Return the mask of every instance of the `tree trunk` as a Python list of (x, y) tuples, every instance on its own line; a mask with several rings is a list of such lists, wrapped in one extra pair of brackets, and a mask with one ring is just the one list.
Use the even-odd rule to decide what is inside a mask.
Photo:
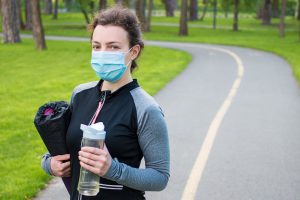
[(271, 8), (272, 10), (271, 4), (271, 0), (264, 0), (264, 2), (262, 10), (262, 24), (265, 25), (270, 25), (271, 23)]
[(300, 0), (298, 0), (298, 7), (297, 11), (298, 9), (297, 15), (297, 19), (300, 20)]
[(52, 19), (57, 20), (58, 10), (58, 0), (55, 0), (54, 4), (54, 8), (53, 15)]
[(90, 21), (87, 11), (85, 9), (81, 8), (81, 12), (83, 13), (86, 23), (89, 24), (90, 22)]
[(198, 0), (190, 0), (190, 21), (194, 21), (198, 19)]
[(202, 14), (200, 18), (200, 21), (203, 21), (207, 12), (208, 4), (208, 0), (203, 0), (203, 3), (204, 5)]
[(64, 0), (65, 4), (65, 8), (66, 7), (68, 12), (71, 11), (72, 6), (73, 2), (73, 0)]
[(214, 0), (213, 5), (214, 9), (213, 7), (213, 29), (216, 29), (216, 25), (217, 15), (217, 0)]
[(81, 11), (84, 16), (85, 21), (88, 25), (90, 23), (90, 19), (88, 14), (86, 10), (85, 9), (81, 9)]
[(298, 33), (299, 39), (299, 43), (300, 41), (300, 19), (298, 24), (299, 28), (299, 35)]
[(44, 10), (45, 14), (49, 15), (52, 14), (52, 0), (45, 0), (45, 6)]
[(224, 12), (225, 18), (228, 18), (229, 8), (229, 1), (227, 0), (225, 2), (224, 8)]
[(136, 13), (139, 20), (142, 26), (142, 30), (144, 31), (146, 27), (145, 26), (145, 8), (146, 0), (137, 0), (136, 5)]
[(95, 8), (94, 1), (90, 1), (89, 4), (90, 9), (90, 13), (92, 17), (93, 19), (94, 17), (94, 12)]
[(27, 30), (32, 30), (32, 14), (31, 9), (30, 0), (25, 0), (25, 16), (26, 20), (25, 27)]
[(127, 7), (130, 7), (130, 0), (123, 0), (123, 5)]
[(279, 17), (279, 0), (272, 0), (272, 17), (277, 18)]
[(44, 32), (41, 19), (40, 9), (39, 0), (30, 0), (31, 4), (32, 16), (32, 22), (33, 28), (32, 33), (33, 31), (33, 37), (36, 43), (36, 48), (39, 50), (45, 50), (46, 48), (46, 46)]
[(168, 17), (173, 17), (174, 15), (175, 4), (175, 0), (164, 0), (165, 5), (166, 15)]
[(2, 20), (3, 40), (4, 43), (17, 43), (21, 42), (19, 31), (19, 24), (18, 5), (17, 0), (1, 0), (1, 6)]
[(286, 0), (282, 0), (281, 14), (280, 19), (279, 31), (279, 35), (280, 37), (284, 37), (285, 35), (285, 24), (284, 19), (285, 21), (286, 7)]
[[(122, 0), (115, 0), (115, 4), (123, 5), (122, 4)], [(139, 1), (141, 0), (136, 0)]]
[(151, 30), (151, 20), (153, 5), (153, 0), (149, 0), (148, 8), (148, 12), (145, 25), (145, 32), (150, 32)]
[(84, 2), (82, 0), (78, 0), (78, 1), (80, 8), (81, 11), (84, 16), (86, 23), (87, 24), (91, 23), (90, 22), (90, 19), (88, 15), (88, 13), (85, 9)]
[(107, 0), (99, 0), (99, 10), (103, 10), (106, 9), (107, 5)]
[[(19, 21), (19, 25), (20, 29), (24, 30), (25, 29), (25, 25), (23, 20), (21, 6), (21, 0), (16, 1), (18, 2), (18, 9)], [(1, 6), (0, 8), (1, 10)]]
[(234, 18), (233, 27), (233, 31), (238, 31), (238, 21), (239, 7), (240, 0), (234, 0)]
[(180, 24), (179, 35), (182, 36), (187, 36), (188, 34), (187, 16), (187, 10), (188, 5), (187, 0), (182, 0), (181, 3), (181, 7)]

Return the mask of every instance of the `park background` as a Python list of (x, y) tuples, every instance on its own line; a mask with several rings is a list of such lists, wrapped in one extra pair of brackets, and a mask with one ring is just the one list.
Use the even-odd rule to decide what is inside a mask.
[[(47, 151), (33, 124), (33, 119), (38, 107), (48, 101), (63, 100), (69, 101), (73, 88), (80, 83), (92, 81), (97, 79), (89, 65), (91, 47), (89, 42), (54, 41), (45, 39), (45, 35), (89, 38), (90, 34), (87, 30), (87, 25), (96, 11), (100, 8), (109, 7), (117, 3), (123, 4), (138, 14), (144, 29), (143, 36), (144, 40), (157, 40), (232, 45), (253, 48), (272, 52), (286, 59), (291, 66), (296, 80), (300, 83), (300, 0), (154, 0), (120, 1), (72, 0), (1, 0), (1, 25), (0, 29), (2, 42), (0, 46), (0, 126), (1, 130), (0, 135), (0, 199), (32, 199), (40, 190), (44, 188), (51, 177), (45, 174), (40, 167), (41, 156)], [(138, 61), (140, 67), (134, 74), (144, 89), (153, 95), (183, 70), (192, 59), (190, 55), (184, 52), (171, 49), (147, 46)], [(27, 37), (33, 35), (33, 40)]]

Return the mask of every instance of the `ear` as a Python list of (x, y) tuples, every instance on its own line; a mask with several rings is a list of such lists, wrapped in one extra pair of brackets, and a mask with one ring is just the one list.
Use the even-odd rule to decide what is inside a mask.
[(140, 52), (140, 45), (136, 44), (138, 45), (133, 46), (131, 52), (131, 58), (130, 56), (131, 60), (135, 60), (138, 56)]

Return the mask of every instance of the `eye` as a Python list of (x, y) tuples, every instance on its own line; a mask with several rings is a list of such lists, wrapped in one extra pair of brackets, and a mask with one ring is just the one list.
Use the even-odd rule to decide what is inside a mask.
[(92, 48), (94, 50), (98, 50), (102, 48), (98, 45), (93, 45)]
[(115, 45), (112, 45), (108, 46), (108, 49), (111, 50), (116, 50), (121, 49), (117, 46)]

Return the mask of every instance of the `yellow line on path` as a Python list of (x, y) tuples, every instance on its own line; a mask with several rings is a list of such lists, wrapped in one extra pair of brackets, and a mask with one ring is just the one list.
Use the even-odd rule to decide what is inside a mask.
[(206, 164), (215, 139), (217, 133), (226, 113), (230, 106), (236, 94), (241, 82), (244, 72), (244, 67), (242, 61), (238, 55), (231, 51), (226, 49), (210, 47), (204, 47), (204, 48), (222, 52), (227, 54), (231, 56), (236, 62), (238, 67), (238, 71), (237, 76), (230, 90), (228, 95), (212, 121), (209, 128), (201, 148), (199, 152), (186, 184), (181, 200), (194, 200), (197, 190), (199, 184)]

